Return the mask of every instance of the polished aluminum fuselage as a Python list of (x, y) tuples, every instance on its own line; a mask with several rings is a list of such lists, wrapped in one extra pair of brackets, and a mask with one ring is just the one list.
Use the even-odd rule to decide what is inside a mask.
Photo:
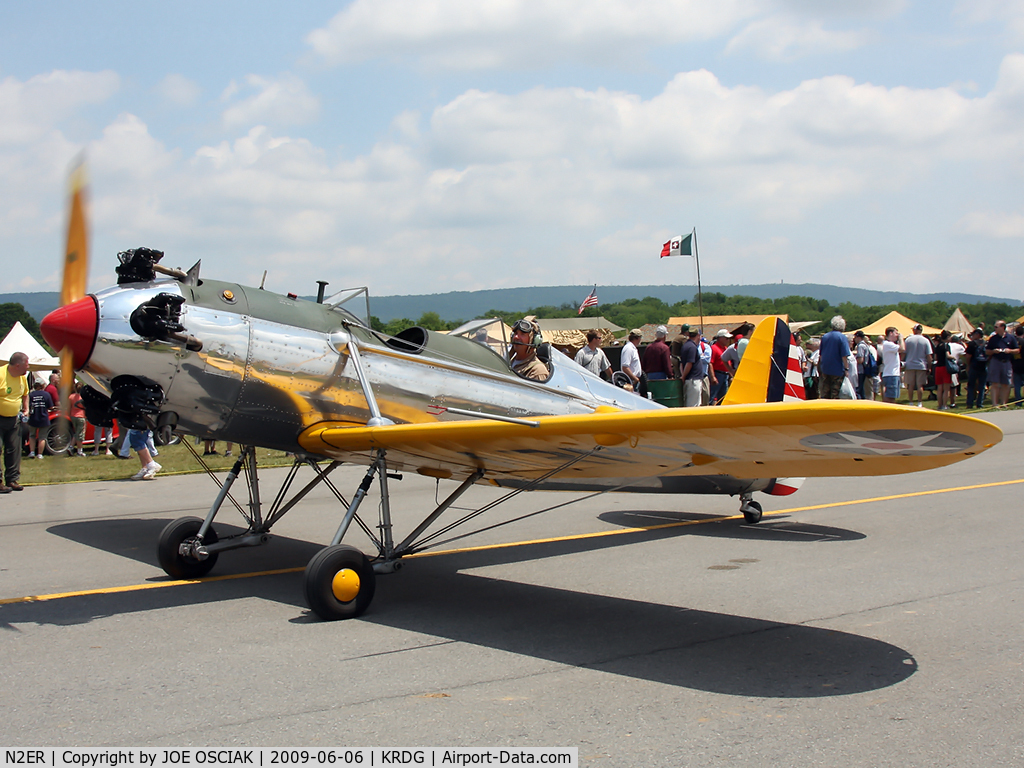
[[(107, 395), (116, 376), (134, 376), (159, 386), (165, 397), (160, 411), (175, 413), (179, 432), (291, 452), (302, 452), (298, 437), (307, 428), (324, 421), (363, 425), (372, 417), (350, 349), (353, 344), (382, 416), (398, 424), (480, 418), (448, 412), (446, 408), (510, 418), (591, 413), (603, 406), (626, 410), (655, 409), (664, 407), (604, 381), (557, 351), (552, 351), (550, 379), (543, 383), (525, 380), (512, 373), (506, 361), (487, 347), (465, 338), (420, 331), (422, 345), (403, 344), (369, 329), (343, 309), (229, 283), (202, 281), (194, 287), (171, 279), (108, 288), (94, 295), (98, 306), (98, 331), (92, 354), (78, 375)], [(624, 481), (613, 477), (580, 481), (554, 478), (536, 487), (570, 490), (611, 489), (658, 493), (738, 493), (764, 489), (771, 480), (743, 480), (721, 475), (689, 475)], [(143, 339), (131, 328), (131, 312), (163, 292), (183, 297), (180, 320), (186, 335), (202, 342), (199, 351), (190, 350), (185, 343)]]
[[(449, 407), (509, 417), (592, 413), (599, 405), (627, 409), (662, 407), (603, 381), (555, 351), (550, 380), (542, 384), (520, 379), (496, 353), (468, 339), (430, 334), (424, 348), (411, 353), (361, 325), (344, 310), (237, 285), (206, 281), (193, 288), (170, 279), (116, 287), (95, 294), (99, 313), (98, 335), (91, 357), (80, 374), (96, 388), (109, 395), (113, 377), (129, 373), (160, 385), (166, 399), (161, 409), (177, 413), (179, 430), (195, 435), (290, 451), (300, 450), (296, 438), (305, 428), (322, 421), (346, 421), (363, 425), (371, 416), (348, 350), (356, 343), (367, 376), (383, 415), (397, 423), (469, 418), (437, 410)], [(189, 351), (184, 344), (141, 339), (132, 329), (129, 317), (136, 308), (163, 292), (185, 297), (180, 320), (187, 334), (203, 342), (201, 351)]]

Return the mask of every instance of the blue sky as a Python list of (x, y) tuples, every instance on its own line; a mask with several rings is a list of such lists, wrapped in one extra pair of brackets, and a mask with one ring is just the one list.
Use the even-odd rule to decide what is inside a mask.
[(90, 290), (112, 282), (116, 251), (143, 245), (166, 250), (165, 264), (187, 267), (201, 257), (204, 275), (253, 284), (268, 270), (267, 288), (310, 294), (321, 277), (334, 289), (367, 284), (376, 295), (556, 284), (693, 284), (692, 263), (657, 259), (662, 241), (696, 227), (704, 283), (813, 282), (917, 292), (956, 291), (1024, 297), (1014, 278), (1023, 237), (1024, 1), (800, 0), (484, 2), (471, 0), (280, 4), (247, 2), (1, 4), (0, 20), (0, 292), (56, 289), (67, 168), (84, 148), (92, 182), (93, 257)]

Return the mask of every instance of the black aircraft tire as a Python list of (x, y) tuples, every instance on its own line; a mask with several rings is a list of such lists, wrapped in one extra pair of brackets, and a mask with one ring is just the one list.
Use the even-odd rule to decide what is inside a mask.
[(763, 514), (761, 505), (755, 501), (748, 501), (746, 509), (742, 510), (746, 524), (755, 524), (761, 521)]
[[(181, 556), (179, 549), (181, 543), (190, 538), (194, 538), (202, 526), (203, 520), (197, 517), (184, 517), (170, 522), (160, 534), (158, 545), (158, 561), (161, 567), (169, 576), (179, 579), (193, 579), (202, 577), (209, 573), (217, 562), (218, 553), (213, 553), (204, 560)], [(203, 540), (205, 544), (210, 544), (218, 541), (218, 537), (212, 525)]]
[[(375, 575), (369, 559), (359, 550), (347, 545), (335, 545), (324, 548), (309, 561), (304, 574), (304, 590), (308, 606), (320, 618), (330, 621), (357, 617), (365, 611), (372, 600), (375, 590)], [(335, 578), (341, 575), (346, 571), (350, 578), (354, 575), (353, 595), (345, 599), (340, 598), (335, 592)]]

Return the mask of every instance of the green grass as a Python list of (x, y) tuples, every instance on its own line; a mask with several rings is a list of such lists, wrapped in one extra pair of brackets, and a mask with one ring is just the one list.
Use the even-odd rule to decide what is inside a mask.
[[(135, 452), (126, 460), (104, 455), (92, 456), (91, 452), (85, 456), (46, 456), (42, 459), (22, 457), (20, 482), (24, 485), (38, 485), (124, 479), (130, 477), (139, 470), (140, 464)], [(161, 447), (156, 461), (162, 465), (161, 475), (185, 474), (204, 471), (185, 444)], [(292, 458), (281, 451), (273, 451), (260, 448), (257, 452), (257, 462), (260, 467), (285, 466), (292, 464)], [(204, 457), (211, 469), (215, 471), (228, 471), (238, 456), (237, 444), (232, 457), (216, 456)], [(224, 450), (222, 443), (217, 446), (219, 451)]]

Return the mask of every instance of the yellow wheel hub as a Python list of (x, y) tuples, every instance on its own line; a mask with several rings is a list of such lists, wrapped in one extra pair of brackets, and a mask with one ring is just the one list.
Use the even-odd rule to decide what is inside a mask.
[(332, 583), (332, 592), (337, 599), (342, 602), (349, 602), (356, 598), (359, 592), (360, 586), (360, 579), (358, 574), (352, 569), (345, 568), (338, 571), (333, 578)]

